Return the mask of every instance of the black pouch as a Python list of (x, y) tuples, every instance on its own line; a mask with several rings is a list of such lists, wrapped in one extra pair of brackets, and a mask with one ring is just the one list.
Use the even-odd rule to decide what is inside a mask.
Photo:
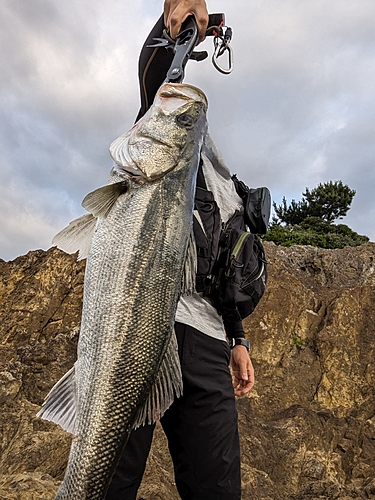
[(266, 234), (271, 212), (271, 195), (268, 187), (250, 188), (244, 183), (238, 179), (236, 175), (233, 175), (232, 178), (238, 195), (242, 198), (245, 211), (245, 223), (253, 234)]
[(242, 228), (243, 213), (237, 211), (227, 224), (221, 239), (222, 251), (220, 256), (219, 269), (217, 275), (216, 286), (218, 310), (226, 320), (233, 322), (239, 321), (245, 318), (253, 312), (264, 293), (267, 280), (267, 263), (263, 246), (259, 239), (256, 235), (246, 231)]
[(266, 234), (270, 217), (271, 209), (271, 197), (269, 189), (266, 187), (261, 187), (259, 188), (255, 188), (249, 189), (247, 196), (245, 208), (245, 222), (252, 234)]

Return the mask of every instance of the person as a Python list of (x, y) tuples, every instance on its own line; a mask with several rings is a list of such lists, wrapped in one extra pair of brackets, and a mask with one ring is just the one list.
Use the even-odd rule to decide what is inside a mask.
[[(177, 308), (175, 328), (183, 379), (183, 395), (176, 399), (161, 419), (161, 424), (168, 440), (168, 444), (174, 467), (176, 487), (182, 500), (241, 500), (240, 453), (235, 396), (243, 396), (254, 386), (254, 370), (244, 340), (245, 335), (241, 322), (233, 324), (227, 321), (224, 328), (223, 320), (208, 298), (197, 292), (191, 295), (181, 297)], [(171, 64), (173, 53), (162, 48), (148, 48), (154, 38), (161, 37), (164, 29), (168, 29), (170, 37), (175, 38), (184, 20), (190, 15), (195, 15), (199, 30), (199, 42), (204, 39), (208, 23), (208, 12), (205, 0), (164, 0), (164, 15), (159, 19), (149, 35), (141, 51), (139, 62), (139, 73), (141, 105), (137, 120), (147, 111)], [(155, 424), (140, 427), (132, 432), (118, 465), (107, 493), (106, 500), (135, 500), (142, 479), (151, 445)], [(222, 221), (226, 221), (243, 204), (236, 192), (228, 171), (222, 161), (219, 170), (210, 160), (210, 151), (216, 147), (208, 140), (202, 154), (202, 168), (204, 188), (211, 192), (219, 208)], [(238, 345), (229, 346), (226, 337), (239, 339)], [(233, 369), (231, 376), (229, 366)]]

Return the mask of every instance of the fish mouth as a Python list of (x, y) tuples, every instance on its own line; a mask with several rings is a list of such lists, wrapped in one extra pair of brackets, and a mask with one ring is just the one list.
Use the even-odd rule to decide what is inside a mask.
[(192, 85), (184, 83), (164, 83), (159, 89), (155, 97), (164, 98), (169, 98), (173, 97), (189, 101), (198, 101), (203, 102), (206, 108), (208, 108), (208, 101), (206, 96), (203, 91), (196, 87)]
[(152, 136), (154, 135), (144, 133), (142, 132), (141, 134), (137, 135), (137, 137), (132, 140), (129, 140), (129, 144), (130, 146), (134, 145), (138, 142), (142, 141), (143, 142), (149, 142), (154, 144), (155, 145), (159, 145), (167, 147), (171, 149), (174, 146), (158, 137)]

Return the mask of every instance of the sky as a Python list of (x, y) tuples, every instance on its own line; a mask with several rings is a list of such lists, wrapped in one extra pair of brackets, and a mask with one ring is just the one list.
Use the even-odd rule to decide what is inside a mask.
[[(375, 242), (375, 89), (375, 0), (239, 0), (228, 2), (221, 0), (207, 0), (209, 12), (225, 12), (227, 25), (233, 28), (234, 69), (232, 75), (223, 75), (215, 70), (209, 59), (202, 62), (189, 61), (184, 81), (203, 89), (209, 100), (208, 118), (210, 130), (230, 169), (251, 187), (268, 186), (274, 200), (279, 205), (284, 195), (288, 201), (300, 200), (302, 192), (324, 182), (340, 180), (356, 192), (351, 208), (342, 222)], [(80, 203), (87, 193), (104, 184), (112, 164), (108, 151), (109, 144), (132, 126), (139, 107), (137, 72), (138, 54), (145, 38), (162, 11), (162, 0), (0, 0), (0, 259), (11, 260), (32, 250), (49, 248), (54, 235), (71, 221), (85, 212)], [(212, 55), (213, 47), (211, 37), (200, 46)]]

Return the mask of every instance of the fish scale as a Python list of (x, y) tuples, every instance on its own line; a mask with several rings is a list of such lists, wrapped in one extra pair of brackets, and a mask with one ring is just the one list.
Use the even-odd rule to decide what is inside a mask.
[[(169, 405), (171, 386), (178, 393), (177, 385), (171, 385), (170, 377), (180, 377), (180, 372), (172, 359), (178, 360), (173, 328), (192, 224), (195, 184), (200, 155), (200, 150), (206, 128), (205, 114), (207, 101), (201, 91), (190, 86), (164, 84), (158, 93), (155, 106), (131, 132), (131, 158), (145, 176), (141, 183), (130, 182), (128, 191), (118, 196), (108, 214), (97, 221), (86, 265), (82, 318), (77, 360), (75, 368), (76, 399), (74, 437), (64, 479), (56, 495), (55, 500), (102, 500), (129, 435), (144, 407), (148, 416), (159, 416)], [(119, 178), (128, 179), (119, 164), (109, 178), (109, 189), (116, 189)], [(181, 114), (192, 117), (194, 125), (186, 130), (177, 121)], [(171, 99), (182, 101), (174, 110), (163, 111), (163, 103)], [(55, 421), (59, 419), (43, 416), (43, 408), (40, 416)], [(126, 148), (128, 138), (125, 134), (123, 141)], [(100, 188), (95, 196), (101, 196)]]

